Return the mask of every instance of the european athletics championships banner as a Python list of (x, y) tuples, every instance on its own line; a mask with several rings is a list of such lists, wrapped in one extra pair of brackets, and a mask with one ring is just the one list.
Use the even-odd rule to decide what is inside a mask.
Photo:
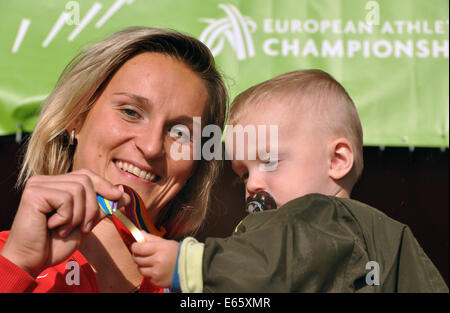
[(0, 0), (0, 135), (14, 134), (19, 131), (32, 131), (38, 118), (40, 105), (51, 90), (64, 67), (86, 44), (102, 39), (115, 32), (129, 26), (147, 26), (177, 29), (200, 39), (210, 48), (227, 80), (232, 97), (250, 86), (279, 74), (296, 69), (317, 68), (327, 71), (340, 81), (354, 99), (363, 124), (365, 145), (388, 146), (449, 147), (449, 0), (443, 0), (226, 0), (80, 0), (76, 1), (54, 0)]

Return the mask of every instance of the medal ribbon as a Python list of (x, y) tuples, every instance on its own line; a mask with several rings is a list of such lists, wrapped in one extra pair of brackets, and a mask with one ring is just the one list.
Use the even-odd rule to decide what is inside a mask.
[(100, 195), (97, 194), (97, 201), (100, 208), (103, 212), (111, 218), (117, 230), (128, 247), (132, 242), (136, 241), (140, 243), (145, 242), (145, 239), (139, 230), (144, 230), (149, 233), (162, 237), (166, 232), (165, 228), (161, 226), (160, 230), (157, 229), (151, 221), (148, 215), (147, 210), (142, 199), (140, 197), (133, 189), (125, 185), (122, 185), (126, 193), (130, 196), (131, 200), (129, 204), (125, 208), (125, 215), (118, 208), (118, 201), (112, 201), (104, 198)]
[(131, 188), (125, 185), (122, 185), (126, 193), (130, 196), (131, 200), (130, 204), (125, 207), (125, 214), (138, 228), (154, 235), (162, 237), (166, 232), (165, 228), (161, 226), (160, 231), (156, 228), (149, 218), (147, 209), (143, 201), (137, 193)]

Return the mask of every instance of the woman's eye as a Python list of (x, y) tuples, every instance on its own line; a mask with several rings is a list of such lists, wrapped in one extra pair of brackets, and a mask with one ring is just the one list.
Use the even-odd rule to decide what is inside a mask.
[(179, 142), (182, 143), (186, 143), (190, 142), (190, 132), (188, 127), (183, 125), (176, 125), (178, 126), (173, 126), (170, 130), (170, 135), (171, 137), (176, 139), (178, 143)]
[(246, 182), (247, 181), (249, 177), (249, 173), (247, 172), (245, 173), (241, 176), (241, 179), (245, 184)]
[(127, 116), (128, 117), (135, 119), (140, 117), (140, 114), (135, 110), (127, 108), (123, 109), (122, 110), (123, 114)]

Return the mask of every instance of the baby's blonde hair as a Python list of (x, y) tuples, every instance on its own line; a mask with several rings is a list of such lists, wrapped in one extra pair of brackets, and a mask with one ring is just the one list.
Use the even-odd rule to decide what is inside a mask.
[[(326, 72), (315, 69), (293, 71), (280, 75), (249, 88), (237, 96), (232, 103), (229, 113), (228, 124), (236, 124), (241, 117), (250, 115), (253, 110), (257, 110), (268, 101), (275, 101), (279, 104), (292, 103), (310, 117), (314, 117), (314, 122), (329, 133), (336, 137), (344, 137), (351, 143), (354, 157), (353, 167), (349, 174), (351, 189), (362, 174), (363, 166), (363, 132), (357, 110), (352, 100), (342, 85)], [(287, 99), (291, 101), (282, 101)]]

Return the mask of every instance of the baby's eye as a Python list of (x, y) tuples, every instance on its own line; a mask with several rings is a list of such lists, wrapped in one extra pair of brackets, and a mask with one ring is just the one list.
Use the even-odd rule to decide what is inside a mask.
[(270, 159), (262, 161), (261, 162), (260, 166), (259, 164), (259, 169), (262, 171), (275, 171), (278, 166), (279, 160), (277, 159)]
[(249, 177), (249, 173), (247, 172), (245, 173), (240, 177), (243, 182), (246, 183), (246, 181), (247, 181)]

